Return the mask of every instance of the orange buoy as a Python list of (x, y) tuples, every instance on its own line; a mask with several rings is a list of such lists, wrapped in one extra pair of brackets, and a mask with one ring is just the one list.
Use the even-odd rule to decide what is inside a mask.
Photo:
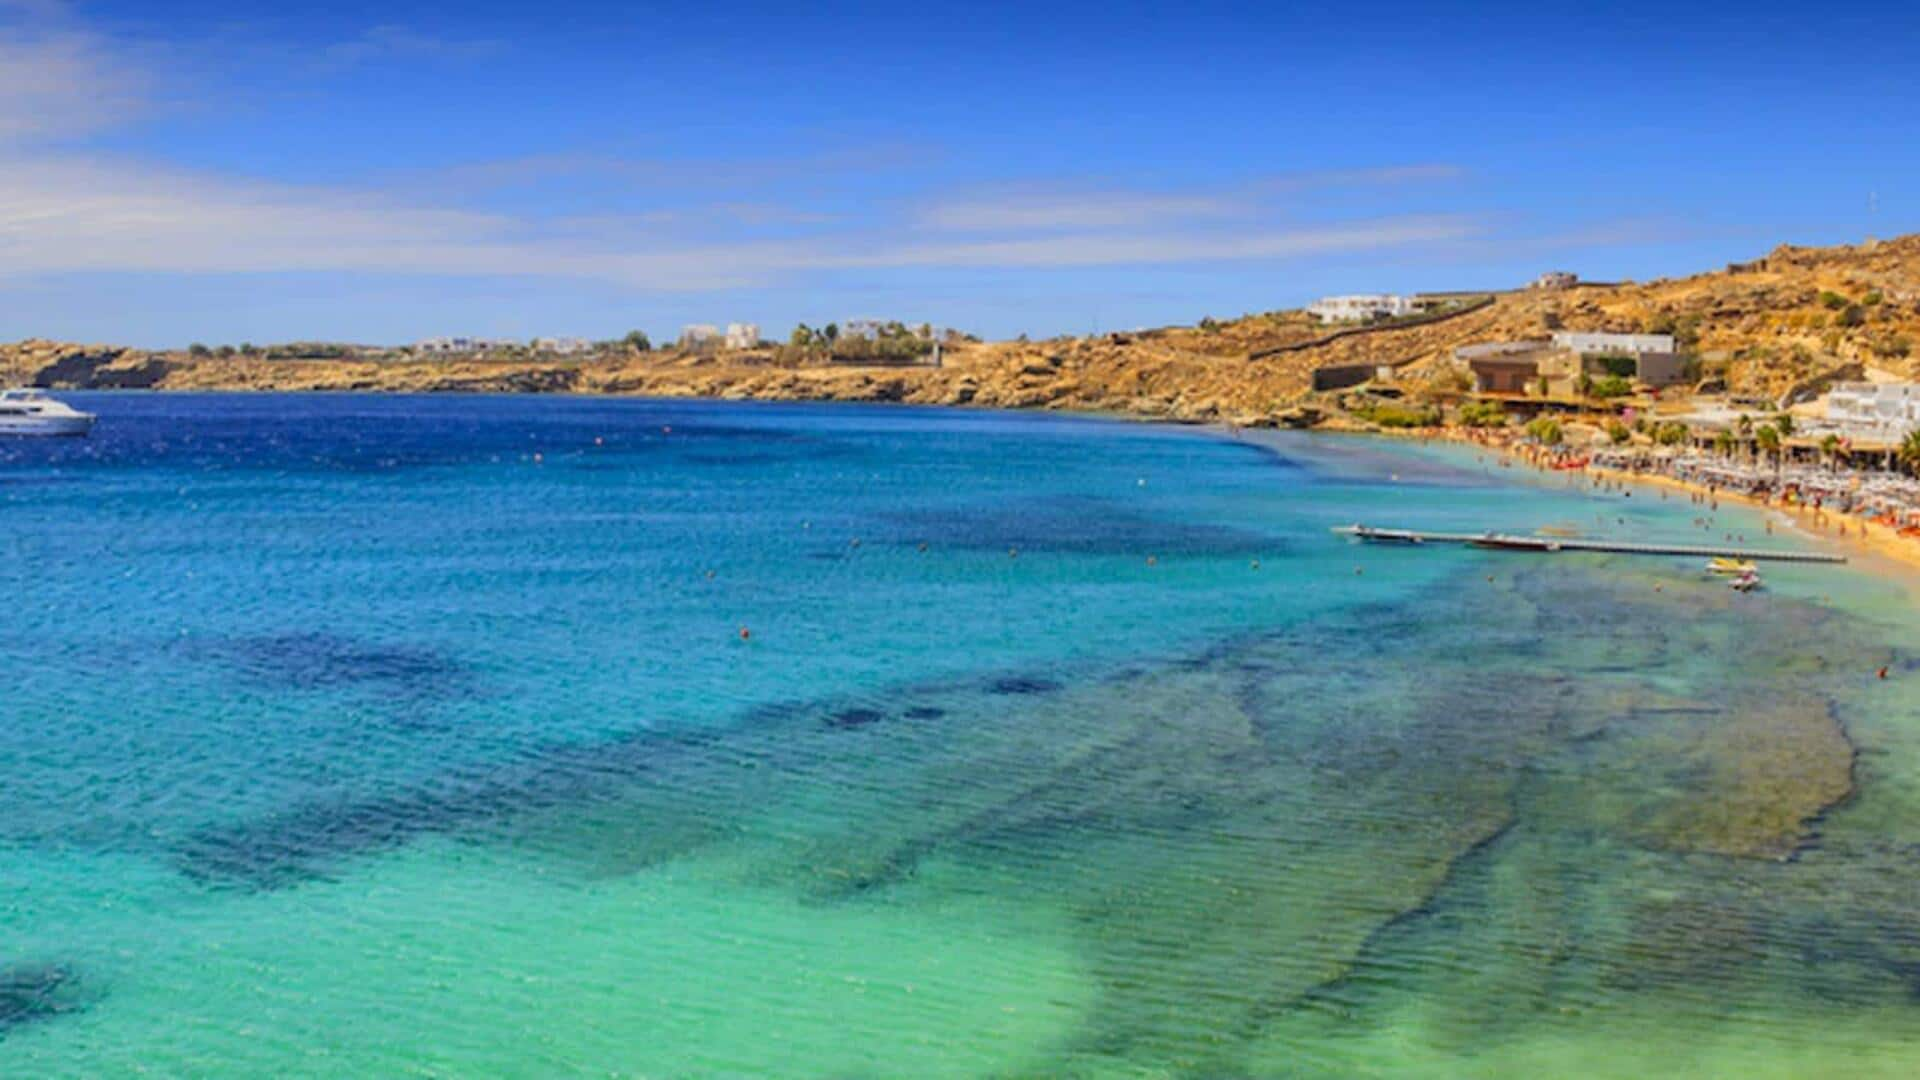
[(1883, 680), (1887, 678), (1889, 669), (1888, 666), (1881, 666), (1878, 670), (1878, 678)]
[(1146, 564), (1151, 567), (1157, 565), (1157, 557), (1149, 555), (1146, 560)]
[(749, 640), (751, 635), (749, 628), (742, 626), (739, 631), (739, 638), (743, 641)]

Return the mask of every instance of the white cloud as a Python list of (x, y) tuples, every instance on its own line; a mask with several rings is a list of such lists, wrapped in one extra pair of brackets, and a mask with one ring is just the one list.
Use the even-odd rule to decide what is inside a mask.
[(730, 287), (806, 272), (913, 267), (1054, 268), (1289, 258), (1327, 252), (1381, 249), (1458, 239), (1475, 231), (1470, 220), (1452, 217), (1408, 218), (1289, 230), (1087, 233), (949, 244), (900, 243), (881, 230), (808, 239), (633, 249), (597, 245), (591, 231), (543, 225), (505, 215), (415, 207), (328, 189), (234, 181), (94, 159), (38, 157), (28, 165), (0, 160), (0, 266), (12, 274), (101, 271), (216, 272), (354, 271), (448, 275), (514, 275), (600, 279), (644, 289), (679, 290)]
[(142, 110), (145, 81), (137, 72), (115, 62), (98, 39), (88, 34), (55, 29), (28, 29), (0, 24), (0, 144), (31, 138), (70, 137), (124, 121)]
[[(378, 192), (270, 182), (58, 148), (64, 141), (133, 119), (148, 108), (150, 83), (125, 50), (63, 18), (60, 6), (0, 2), (0, 277), (99, 272), (188, 273), (330, 272), (578, 278), (646, 290), (709, 290), (819, 273), (906, 268), (1059, 268), (1281, 259), (1338, 251), (1383, 250), (1461, 239), (1477, 229), (1469, 219), (1442, 216), (1281, 227), (1249, 191), (1120, 192), (947, 200), (920, 212), (917, 231), (884, 207), (857, 221), (713, 189), (727, 178), (750, 190), (790, 190), (796, 175), (810, 175), (815, 186), (871, 168), (899, 148), (879, 147), (786, 161), (756, 160), (696, 164), (552, 156), (477, 168), (477, 182), (522, 183), (558, 176), (611, 174), (636, 186), (669, 175), (708, 185), (707, 201), (699, 205), (659, 204), (595, 218), (542, 216), (523, 189), (514, 202), (536, 208), (523, 214), (443, 207), (445, 184), (430, 193), (402, 180)], [(446, 41), (388, 25), (334, 48), (333, 62), (472, 55), (487, 43)]]
[(919, 223), (930, 228), (958, 231), (1040, 230), (1141, 227), (1171, 220), (1227, 217), (1246, 213), (1250, 208), (1240, 200), (1216, 195), (1103, 192), (1074, 195), (1026, 196), (936, 204), (920, 214)]

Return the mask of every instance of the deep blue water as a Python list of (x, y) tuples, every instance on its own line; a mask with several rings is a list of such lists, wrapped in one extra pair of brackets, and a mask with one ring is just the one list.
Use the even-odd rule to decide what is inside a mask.
[[(1461, 529), (1569, 526), (1607, 535), (1698, 537), (1700, 508), (1513, 474), (1464, 451), (1281, 434), (1256, 441), (1201, 431), (1057, 417), (906, 409), (553, 398), (74, 394), (103, 418), (91, 440), (0, 443), (0, 669), (10, 674), (0, 760), (0, 1075), (223, 1074), (950, 1075), (1626, 1071), (1685, 1059), (1707, 1073), (1845, 1061), (1865, 1072), (1909, 1065), (1919, 933), (1904, 829), (1918, 822), (1908, 690), (1861, 681), (1869, 664), (1911, 669), (1905, 604), (1864, 574), (1793, 567), (1751, 602), (1672, 562), (1356, 548), (1327, 532), (1353, 520)], [(1713, 527), (1759, 532), (1760, 517), (1729, 509)]]

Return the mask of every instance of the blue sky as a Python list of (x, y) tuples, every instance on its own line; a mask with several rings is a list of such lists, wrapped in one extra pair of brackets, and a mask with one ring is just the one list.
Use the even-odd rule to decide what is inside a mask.
[(1829, 244), (1920, 230), (1920, 8), (1910, 4), (1395, 4), (742, 5), (106, 2), (0, 0), (0, 341), (32, 335), (149, 345), (321, 338), (397, 342), (438, 334), (615, 336), (635, 327), (669, 335), (685, 322), (757, 321), (773, 336), (800, 322), (893, 316), (1005, 336), (1126, 328), (1295, 306), (1323, 293), (1512, 285), (1548, 268), (1641, 279), (1708, 268), (1785, 242)]

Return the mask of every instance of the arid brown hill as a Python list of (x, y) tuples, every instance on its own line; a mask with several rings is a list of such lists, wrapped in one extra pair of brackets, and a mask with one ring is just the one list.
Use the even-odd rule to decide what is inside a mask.
[(1505, 293), (1484, 309), (1435, 324), (1384, 329), (1255, 360), (1252, 354), (1317, 338), (1323, 332), (1298, 312), (1263, 314), (1185, 327), (1084, 337), (950, 346), (941, 367), (852, 367), (809, 362), (777, 348), (705, 356), (613, 350), (585, 359), (421, 359), (399, 354), (375, 358), (289, 360), (60, 344), (34, 340), (0, 347), (0, 374), (51, 387), (150, 387), (168, 389), (561, 392), (701, 397), (870, 401), (1108, 411), (1156, 418), (1266, 423), (1311, 396), (1311, 372), (1326, 365), (1399, 365), (1398, 381), (1416, 394), (1445, 384), (1452, 348), (1475, 341), (1543, 336), (1553, 329), (1673, 331), (1701, 355), (1706, 373), (1723, 378), (1735, 392), (1775, 395), (1819, 377), (1851, 376), (1870, 368), (1905, 377), (1920, 376), (1920, 235), (1854, 246), (1815, 248), (1782, 247), (1750, 263), (1680, 279)]

